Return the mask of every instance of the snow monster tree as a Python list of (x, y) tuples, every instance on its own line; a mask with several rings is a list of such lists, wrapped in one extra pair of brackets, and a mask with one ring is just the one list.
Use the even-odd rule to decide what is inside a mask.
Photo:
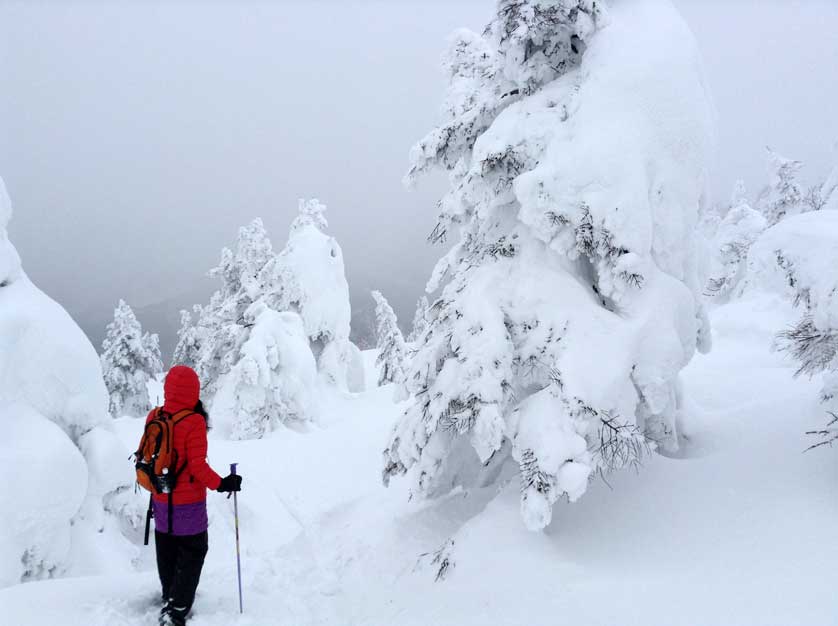
[(488, 485), (514, 462), (520, 475), (522, 516), (528, 529), (541, 529), (551, 522), (553, 504), (561, 497), (580, 498), (593, 474), (636, 463), (646, 449), (674, 452), (679, 447), (680, 373), (699, 347), (709, 348), (709, 329), (701, 303), (695, 232), (704, 197), (706, 161), (712, 118), (692, 36), (676, 11), (666, 1), (644, 0), (610, 8), (595, 0), (502, 0), (482, 36), (463, 30), (455, 34), (444, 62), (449, 81), (442, 123), (413, 148), (407, 182), (436, 167), (447, 171), (450, 181), (431, 240), (455, 242), (434, 270), (426, 291), (435, 295), (434, 314), (406, 374), (411, 403), (396, 426), (384, 455), (384, 479), (411, 472), (416, 495), (434, 496), (457, 486)]
[(129, 453), (119, 442), (108, 414), (108, 396), (96, 350), (66, 311), (31, 282), (21, 266), (21, 260), (7, 234), (7, 225), (12, 216), (11, 203), (0, 178), (0, 429), (0, 461), (8, 476), (0, 490), (4, 504), (0, 535), (0, 587), (67, 574), (89, 574), (128, 570), (137, 550), (121, 533), (133, 524), (139, 524), (142, 502), (135, 512), (125, 501), (131, 492), (135, 474), (127, 460)]

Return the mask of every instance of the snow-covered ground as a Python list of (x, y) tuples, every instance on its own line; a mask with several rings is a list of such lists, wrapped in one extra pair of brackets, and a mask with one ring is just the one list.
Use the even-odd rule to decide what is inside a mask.
[[(380, 485), (381, 453), (398, 412), (390, 388), (324, 398), (323, 423), (307, 432), (280, 431), (263, 440), (238, 442), (211, 439), (210, 460), (219, 470), (236, 460), (246, 478), (240, 501), (246, 614), (238, 616), (231, 501), (211, 493), (211, 549), (191, 624), (195, 626), (264, 625), (504, 625), (742, 625), (836, 624), (835, 581), (838, 574), (838, 544), (832, 540), (838, 513), (838, 457), (829, 449), (806, 453), (805, 431), (823, 424), (823, 409), (817, 403), (819, 382), (792, 378), (793, 365), (769, 350), (773, 334), (794, 318), (787, 305), (775, 297), (754, 294), (714, 311), (715, 349), (707, 356), (697, 357), (684, 373), (690, 418), (684, 429), (691, 442), (681, 458), (649, 457), (639, 473), (626, 471), (595, 482), (581, 502), (558, 504), (552, 524), (542, 533), (529, 533), (521, 523), (517, 483), (482, 491), (456, 492), (434, 502), (409, 502), (404, 480), (386, 490)], [(141, 572), (103, 578), (72, 578), (20, 585), (0, 591), (4, 624), (135, 626), (155, 623), (157, 586), (151, 547), (142, 549)], [(120, 419), (116, 429), (129, 448), (139, 436), (140, 421)]]

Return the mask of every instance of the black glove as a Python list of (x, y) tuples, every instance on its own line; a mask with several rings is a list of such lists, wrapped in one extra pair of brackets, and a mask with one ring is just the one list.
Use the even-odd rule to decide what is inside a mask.
[(241, 491), (242, 476), (237, 474), (230, 474), (222, 479), (217, 491), (221, 493), (230, 492), (237, 492)]

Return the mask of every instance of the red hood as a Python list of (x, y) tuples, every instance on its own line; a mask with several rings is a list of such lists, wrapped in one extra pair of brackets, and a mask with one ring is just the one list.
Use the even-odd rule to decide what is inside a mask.
[(164, 384), (164, 410), (168, 413), (173, 413), (185, 409), (194, 409), (200, 397), (200, 381), (194, 370), (185, 366), (174, 366), (167, 375)]

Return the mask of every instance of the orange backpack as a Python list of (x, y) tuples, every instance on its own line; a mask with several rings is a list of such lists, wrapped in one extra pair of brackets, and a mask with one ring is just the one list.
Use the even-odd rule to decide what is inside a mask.
[(178, 454), (174, 446), (174, 429), (176, 425), (186, 418), (194, 414), (194, 410), (183, 410), (173, 415), (166, 414), (161, 408), (157, 408), (155, 416), (146, 425), (138, 450), (134, 454), (137, 482), (140, 486), (154, 494), (171, 494), (175, 487), (178, 478), (185, 468), (185, 463), (178, 468)]

